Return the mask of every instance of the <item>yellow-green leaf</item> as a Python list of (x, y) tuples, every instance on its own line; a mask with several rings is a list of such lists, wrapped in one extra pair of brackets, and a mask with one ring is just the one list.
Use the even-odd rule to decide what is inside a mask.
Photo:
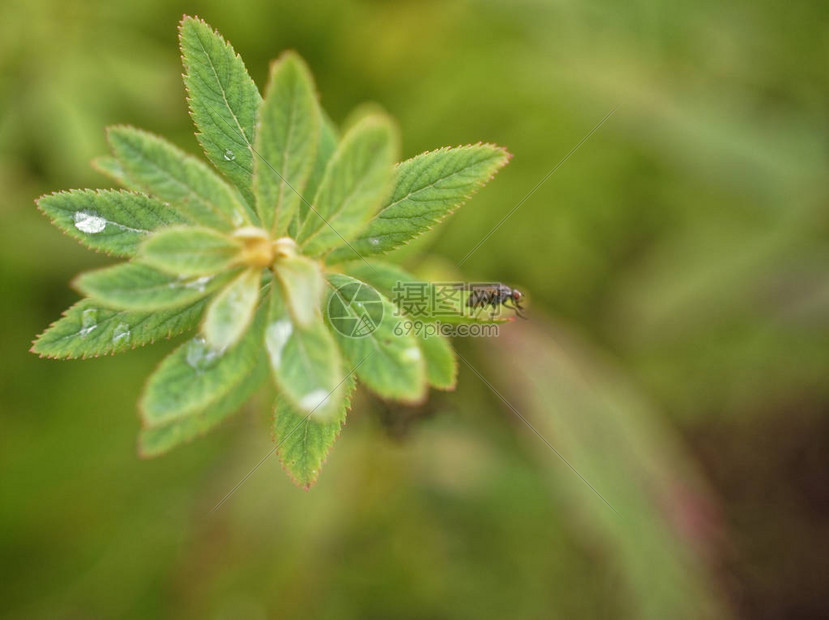
[(243, 335), (253, 319), (259, 297), (261, 277), (261, 270), (257, 268), (248, 268), (227, 285), (222, 291), (217, 294), (208, 307), (202, 326), (202, 332), (208, 345), (217, 350), (224, 350), (234, 345)]
[(139, 257), (142, 262), (170, 274), (181, 276), (196, 276), (211, 275), (235, 265), (242, 251), (242, 244), (238, 239), (234, 239), (208, 228), (200, 227), (172, 227), (153, 235), (140, 246)]
[(302, 327), (307, 326), (319, 320), (321, 313), (320, 308), (325, 286), (325, 282), (320, 262), (298, 255), (279, 259), (275, 265), (275, 272), (281, 286), (282, 293), (294, 321)]

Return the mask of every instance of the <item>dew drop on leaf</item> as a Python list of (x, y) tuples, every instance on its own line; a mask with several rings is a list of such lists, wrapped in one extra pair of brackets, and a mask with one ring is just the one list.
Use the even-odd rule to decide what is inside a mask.
[(191, 280), (185, 283), (185, 288), (194, 289), (201, 293), (205, 291), (206, 286), (213, 278), (213, 276), (202, 276)]
[(279, 368), (281, 364), (281, 357), (282, 351), (291, 336), (293, 329), (290, 320), (284, 319), (275, 322), (268, 326), (266, 333), (266, 344), (270, 357), (273, 368)]
[(86, 336), (97, 327), (98, 310), (94, 308), (87, 308), (82, 312), (81, 319), (81, 329), (79, 333), (82, 336)]
[(299, 404), (301, 409), (308, 412), (314, 411), (318, 407), (325, 401), (329, 394), (324, 389), (317, 389), (307, 394), (300, 399)]
[(407, 361), (419, 361), (421, 358), (421, 350), (417, 347), (410, 347), (405, 350), (402, 355), (403, 359)]
[(107, 221), (101, 217), (91, 213), (83, 211), (78, 211), (73, 214), (73, 219), (75, 227), (82, 232), (93, 234), (101, 232), (106, 228)]
[(231, 161), (235, 160), (236, 157), (232, 150), (227, 149), (226, 151), (225, 149), (223, 156), (226, 161)]
[(372, 246), (376, 246), (379, 245), (379, 239), (377, 238), (371, 238), (370, 237), (369, 242)]
[(221, 352), (210, 348), (203, 337), (196, 337), (187, 344), (186, 359), (187, 363), (194, 369), (199, 372), (207, 369), (214, 365), (221, 355)]
[(112, 340), (112, 344), (127, 343), (131, 337), (131, 333), (129, 325), (125, 323), (120, 323), (113, 329)]

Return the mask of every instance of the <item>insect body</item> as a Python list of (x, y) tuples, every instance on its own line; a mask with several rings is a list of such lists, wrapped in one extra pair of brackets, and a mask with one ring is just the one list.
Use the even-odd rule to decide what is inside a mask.
[(500, 304), (507, 308), (512, 308), (517, 316), (523, 319), (527, 319), (523, 312), (524, 308), (519, 304), (524, 294), (517, 290), (500, 283), (489, 285), (469, 285), (470, 294), (466, 301), (467, 308), (484, 308), (491, 305), (493, 314)]

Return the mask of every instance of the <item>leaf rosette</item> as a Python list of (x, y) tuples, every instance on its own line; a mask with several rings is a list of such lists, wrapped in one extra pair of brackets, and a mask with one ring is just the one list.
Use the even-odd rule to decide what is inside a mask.
[(210, 430), (240, 408), (270, 377), (278, 389), (272, 430), (283, 465), (297, 484), (307, 487), (316, 482), (322, 465), (343, 424), (358, 381), (380, 397), (414, 403), (424, 398), (429, 388), (454, 389), (458, 367), (449, 341), (440, 335), (426, 339), (394, 331), (399, 317), (389, 299), (394, 282), (412, 282), (414, 276), (374, 258), (411, 241), (457, 209), (508, 161), (508, 152), (490, 143), (438, 149), (399, 163), (399, 135), (393, 119), (374, 107), (341, 133), (321, 108), (312, 74), (300, 56), (288, 51), (272, 64), (263, 97), (231, 45), (201, 19), (184, 17), (179, 32), (190, 112), (208, 164), (155, 135), (124, 125), (107, 130), (112, 154), (95, 160), (94, 165), (124, 189), (63, 191), (41, 197), (36, 203), (57, 227), (89, 248), (127, 261), (80, 275), (73, 284), (84, 297), (35, 340), (32, 350), (41, 356), (66, 359), (113, 354), (188, 332), (196, 332), (162, 362), (148, 380), (140, 401), (142, 428), (138, 445), (143, 456), (155, 456)]

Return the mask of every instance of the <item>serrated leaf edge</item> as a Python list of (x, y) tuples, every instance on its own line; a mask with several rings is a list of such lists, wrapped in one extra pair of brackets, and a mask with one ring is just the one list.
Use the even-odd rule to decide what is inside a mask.
[[(51, 359), (68, 361), (73, 360), (80, 360), (93, 359), (101, 357), (110, 357), (123, 352), (139, 349), (138, 348), (152, 345), (161, 340), (168, 340), (175, 337), (197, 329), (198, 323), (190, 330), (185, 330), (175, 333), (171, 330), (167, 330), (166, 335), (157, 338), (153, 338), (149, 341), (141, 344), (133, 344), (128, 348), (122, 350), (90, 355), (71, 356), (66, 356), (43, 354), (34, 350), (38, 340), (64, 318), (66, 318), (69, 311), (86, 298), (82, 298), (63, 311), (58, 319), (54, 321), (32, 340), (32, 345), (28, 352), (38, 355), (39, 359)], [(192, 304), (181, 307), (181, 313), (195, 305), (204, 301), (203, 297)], [(136, 312), (138, 311), (112, 310), (118, 312)], [(146, 312), (146, 314), (152, 314), (152, 312)]]
[[(479, 142), (472, 144), (466, 144), (455, 146), (445, 146), (422, 152), (406, 160), (397, 163), (394, 167), (396, 172), (402, 164), (416, 158), (438, 152), (462, 149), (469, 149), (482, 146), (490, 147), (506, 156), (480, 184), (462, 197), (453, 208), (447, 210), (437, 217), (433, 223), (419, 232), (411, 238), (400, 243), (382, 252), (369, 255), (374, 256), (381, 256), (407, 245), (439, 224), (452, 215), (468, 202), (475, 194), (486, 186), (496, 175), (502, 169), (511, 161), (513, 154), (508, 151), (506, 147), (487, 142)], [(335, 252), (343, 248), (351, 249), (356, 253), (348, 244), (342, 244), (333, 249), (327, 257), (335, 256), (334, 260), (326, 264), (335, 265), (364, 258), (359, 255), (349, 258), (336, 258)], [(370, 220), (353, 241), (364, 239), (360, 235), (368, 228), (375, 219), (396, 219), (394, 218), (382, 218), (382, 212), (394, 205), (386, 205)], [(402, 199), (394, 203), (398, 204)], [(444, 178), (451, 178), (451, 175)]]
[[(182, 41), (182, 30), (187, 19), (199, 22), (205, 26), (222, 41), (225, 46), (241, 63), (260, 97), (259, 106), (261, 108), (262, 96), (259, 87), (250, 75), (242, 57), (231, 44), (218, 30), (214, 28), (206, 21), (197, 15), (190, 16), (184, 13), (177, 26), (179, 53), (184, 70), (181, 75), (185, 88), (185, 99), (191, 119), (195, 125), (194, 113), (192, 105), (192, 94), (187, 83), (187, 75), (190, 71), (190, 66), (185, 59)], [(233, 115), (242, 139), (251, 154), (253, 160), (256, 156), (254, 145), (256, 133), (259, 123), (258, 109), (257, 116), (254, 126), (254, 135), (249, 137), (245, 135), (244, 131), (235, 113)], [(206, 154), (207, 149), (204, 142), (209, 138), (196, 127), (195, 138)], [(251, 181), (249, 190), (253, 196), (254, 173), (243, 168), (238, 162), (233, 162), (250, 176)], [(242, 196), (250, 211), (255, 205), (250, 203), (246, 196)], [(217, 165), (209, 163), (218, 170)], [(223, 174), (221, 170), (218, 171)]]
[[(79, 243), (87, 249), (111, 257), (131, 258), (131, 255), (117, 254), (103, 249), (90, 246), (84, 241), (82, 237), (76, 238), (56, 224), (46, 210), (39, 202), (43, 199), (62, 194), (93, 193), (97, 195), (104, 193), (120, 193), (143, 197), (163, 204), (174, 209), (172, 205), (151, 194), (134, 190), (114, 188), (74, 188), (66, 190), (57, 190), (40, 195), (34, 200), (37, 210), (47, 218), (51, 224), (67, 237)], [(107, 219), (107, 223), (129, 231), (150, 236), (155, 230), (136, 229), (119, 225)], [(186, 219), (184, 215), (177, 211), (178, 215)]]
[[(295, 477), (286, 464), (284, 456), (277, 445), (276, 450), (279, 459), (280, 465), (291, 480), (293, 484), (307, 492), (313, 486), (317, 483), (323, 467), (326, 463), (335, 443), (339, 438), (348, 421), (348, 415), (351, 410), (353, 398), (359, 384), (355, 376), (353, 379), (353, 387), (345, 397), (343, 402), (345, 408), (344, 415), (344, 419), (322, 459), (315, 475), (310, 482), (301, 482)], [(278, 443), (276, 438), (275, 427), (276, 405), (274, 405), (271, 420), (271, 437), (274, 444)], [(307, 423), (316, 423), (309, 413), (305, 420), (299, 424)], [(346, 383), (353, 374), (348, 374), (341, 383)], [(299, 425), (290, 431), (293, 433)], [(286, 398), (283, 396), (277, 396), (277, 398)]]

